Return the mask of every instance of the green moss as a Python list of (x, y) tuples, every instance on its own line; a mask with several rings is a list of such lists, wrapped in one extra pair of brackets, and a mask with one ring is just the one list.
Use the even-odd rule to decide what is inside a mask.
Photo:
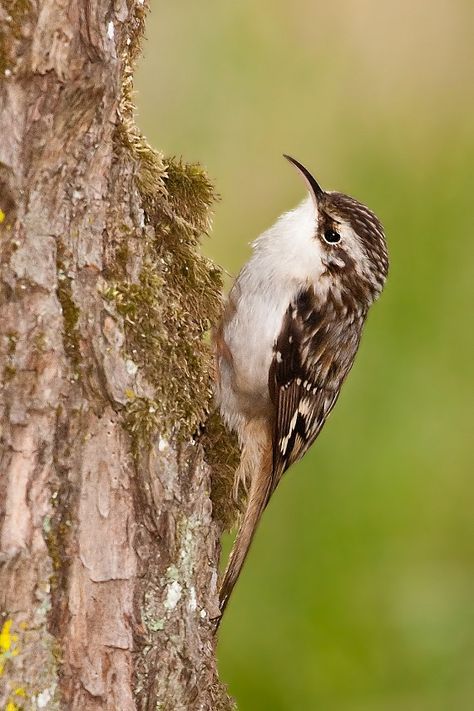
[(43, 524), (43, 531), (53, 569), (53, 575), (50, 580), (53, 589), (57, 581), (54, 574), (61, 570), (64, 556), (64, 542), (66, 538), (70, 533), (69, 528), (63, 521), (58, 524), (55, 520), (54, 526), (51, 517), (45, 517)]
[(16, 345), (18, 341), (18, 333), (16, 332), (11, 332), (7, 334), (8, 342), (8, 355), (10, 356), (14, 355), (16, 349)]
[(217, 683), (211, 689), (212, 707), (213, 711), (238, 711), (236, 703), (234, 699), (228, 696), (225, 687)]
[(71, 524), (69, 517), (71, 492), (67, 478), (60, 481), (59, 489), (52, 493), (50, 501), (52, 512), (43, 518), (43, 535), (51, 562), (52, 571), (49, 581), (53, 606), (52, 617), (60, 616), (60, 609), (64, 601), (61, 596), (61, 591), (65, 589), (69, 569), (70, 557), (67, 552), (71, 535)]
[(3, 382), (6, 383), (10, 382), (14, 377), (16, 373), (17, 372), (15, 367), (9, 364), (7, 364), (4, 369), (3, 374)]
[[(144, 228), (115, 235), (117, 243), (114, 273), (104, 296), (114, 304), (124, 320), (127, 354), (138, 367), (154, 391), (146, 397), (131, 397), (124, 418), (136, 453), (150, 444), (150, 439), (159, 432), (164, 437), (189, 438), (201, 430), (211, 408), (214, 363), (208, 336), (211, 328), (217, 323), (221, 310), (222, 275), (219, 269), (199, 252), (200, 240), (211, 226), (211, 207), (216, 197), (212, 184), (202, 166), (166, 157), (151, 147), (136, 126), (132, 96), (133, 64), (137, 56), (146, 8), (136, 11), (130, 45), (124, 46), (122, 56), (125, 68), (115, 140), (117, 152), (124, 151), (132, 158), (135, 168), (135, 181), (145, 215)], [(229, 493), (238, 456), (235, 443), (225, 431), (215, 416), (208, 424), (204, 435), (206, 455), (216, 474), (212, 493), (215, 513), (225, 526), (231, 525), (232, 514)], [(142, 256), (142, 267), (138, 278), (131, 279), (127, 271), (131, 251)]]
[[(122, 277), (126, 275), (127, 271), (127, 267), (130, 254), (129, 246), (126, 239), (123, 239), (121, 243), (117, 248), (115, 252), (115, 261), (117, 270), (120, 270)], [(130, 231), (127, 228), (122, 231), (126, 234)]]
[(35, 335), (33, 341), (34, 348), (38, 353), (42, 353), (46, 352), (47, 344), (47, 339), (45, 331), (38, 331)]
[(210, 225), (210, 206), (213, 196), (212, 187), (202, 168), (170, 160), (165, 163), (135, 131), (126, 144), (138, 163), (137, 182), (143, 201), (148, 228), (141, 236), (141, 248), (144, 255), (142, 268), (137, 283), (126, 280), (112, 281), (105, 293), (106, 298), (114, 301), (117, 309), (124, 319), (128, 353), (154, 387), (153, 416), (150, 420), (148, 403), (133, 401), (128, 408), (127, 421), (135, 437), (149, 437), (151, 427), (160, 423), (162, 433), (191, 437), (206, 415), (211, 397), (212, 356), (205, 335), (217, 320), (220, 310), (221, 276), (219, 270), (196, 250), (201, 235)]
[(235, 472), (239, 463), (240, 454), (236, 437), (227, 430), (217, 412), (214, 411), (207, 420), (201, 438), (201, 442), (204, 448), (205, 458), (212, 470), (211, 493), (211, 498), (213, 505), (213, 518), (218, 521), (224, 530), (229, 530), (235, 525), (237, 509), (231, 494)]
[(15, 63), (14, 50), (14, 45), (24, 40), (24, 36), (26, 21), (32, 10), (32, 5), (30, 0), (3, 0), (2, 5), (3, 13), (2, 22), (0, 25), (0, 76), (4, 76), (6, 71), (11, 70), (11, 65)]
[(9, 362), (5, 364), (3, 372), (3, 382), (6, 383), (10, 382), (15, 377), (17, 370), (13, 363), (14, 363), (13, 357), (15, 353), (16, 347), (18, 340), (18, 334), (15, 332), (11, 332), (7, 334), (8, 345), (7, 346), (7, 358)]
[(57, 277), (58, 281), (57, 292), (58, 298), (61, 305), (63, 316), (63, 343), (66, 354), (70, 360), (76, 372), (78, 372), (80, 361), (80, 346), (79, 331), (77, 327), (80, 311), (73, 300), (72, 291), (72, 280), (67, 273), (64, 264), (58, 256), (57, 265)]
[(131, 403), (127, 406), (125, 416), (125, 424), (131, 437), (132, 445), (132, 454), (136, 457), (144, 444), (149, 444), (152, 436), (156, 434), (162, 426), (159, 404), (154, 400), (147, 398), (137, 397), (131, 399)]

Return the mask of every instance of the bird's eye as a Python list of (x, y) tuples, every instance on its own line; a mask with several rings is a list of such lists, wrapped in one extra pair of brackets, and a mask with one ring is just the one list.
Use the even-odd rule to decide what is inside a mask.
[(327, 243), (331, 244), (335, 244), (341, 241), (341, 236), (338, 232), (329, 229), (324, 232), (324, 239)]

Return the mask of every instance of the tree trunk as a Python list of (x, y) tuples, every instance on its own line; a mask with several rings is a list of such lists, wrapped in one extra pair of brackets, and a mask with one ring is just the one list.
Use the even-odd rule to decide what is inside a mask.
[(220, 530), (232, 512), (224, 507), (235, 450), (218, 425), (202, 427), (210, 404), (211, 355), (203, 337), (220, 310), (220, 272), (196, 252), (199, 235), (208, 228), (212, 188), (200, 167), (165, 160), (148, 146), (135, 127), (131, 102), (132, 66), (138, 53), (145, 13), (144, 0), (74, 0), (0, 0), (0, 546), (0, 707), (9, 709), (226, 709), (234, 708), (217, 679), (212, 618), (217, 614), (217, 571)]

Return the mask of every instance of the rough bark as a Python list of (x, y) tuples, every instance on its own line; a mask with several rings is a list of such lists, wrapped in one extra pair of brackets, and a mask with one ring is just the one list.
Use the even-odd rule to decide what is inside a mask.
[[(149, 147), (134, 126), (130, 100), (132, 63), (138, 51), (145, 11), (143, 0), (35, 0), (2, 0), (0, 7), (0, 558), (0, 704), (2, 708), (95, 709), (227, 709), (233, 706), (217, 679), (211, 618), (215, 615), (219, 532), (227, 512), (217, 504), (226, 487), (225, 476), (213, 481), (199, 436), (209, 404), (210, 356), (203, 336), (219, 309), (220, 274), (195, 251), (199, 236), (207, 228), (213, 191), (200, 167), (165, 160)], [(222, 464), (231, 455), (225, 437), (206, 433), (213, 461)], [(209, 496), (214, 485), (214, 509)]]

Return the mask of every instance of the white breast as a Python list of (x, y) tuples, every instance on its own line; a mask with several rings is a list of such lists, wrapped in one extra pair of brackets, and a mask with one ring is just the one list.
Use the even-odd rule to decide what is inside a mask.
[(230, 294), (234, 309), (231, 317), (224, 328), (224, 339), (231, 353), (233, 365), (232, 384), (234, 395), (238, 395), (241, 402), (261, 400), (263, 408), (268, 401), (268, 374), (273, 354), (273, 346), (280, 332), (283, 318), (293, 298), (305, 286), (312, 284), (321, 290), (321, 276), (323, 269), (319, 244), (315, 237), (317, 222), (316, 210), (313, 201), (309, 197), (294, 210), (281, 216), (277, 222), (253, 243), (254, 253), (239, 275)]

